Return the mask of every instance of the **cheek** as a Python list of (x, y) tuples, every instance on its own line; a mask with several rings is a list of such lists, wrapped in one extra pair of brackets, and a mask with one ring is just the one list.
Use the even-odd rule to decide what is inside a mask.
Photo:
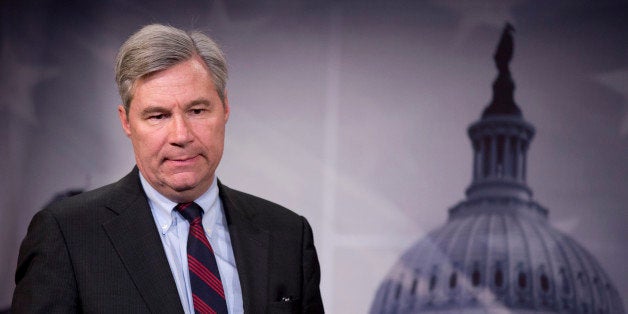
[(222, 151), (224, 144), (224, 127), (222, 128), (219, 127), (214, 130), (211, 137), (211, 142), (208, 144), (211, 146), (217, 151)]
[(224, 124), (222, 125), (219, 123), (215, 123), (208, 125), (200, 126), (197, 130), (196, 134), (198, 139), (202, 142), (205, 147), (214, 149), (218, 146), (222, 146), (224, 141), (224, 135), (225, 131)]
[(144, 160), (148, 160), (158, 158), (162, 146), (160, 143), (159, 137), (156, 131), (152, 134), (144, 134), (137, 136), (137, 132), (133, 138), (133, 145), (136, 153), (140, 158)]

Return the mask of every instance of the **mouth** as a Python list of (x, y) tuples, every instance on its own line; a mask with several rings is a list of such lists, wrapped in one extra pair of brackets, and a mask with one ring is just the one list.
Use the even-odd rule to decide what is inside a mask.
[(165, 162), (173, 164), (176, 166), (183, 166), (187, 165), (192, 164), (199, 158), (199, 154), (194, 156), (185, 156), (179, 157), (167, 158), (166, 157)]

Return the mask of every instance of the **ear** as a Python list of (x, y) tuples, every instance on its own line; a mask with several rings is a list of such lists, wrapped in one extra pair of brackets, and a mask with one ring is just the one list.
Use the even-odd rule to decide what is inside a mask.
[(125, 109), (122, 105), (118, 105), (118, 113), (122, 128), (125, 134), (129, 137), (131, 136), (131, 130), (129, 122), (127, 113)]
[(227, 122), (230, 114), (230, 109), (228, 97), (226, 91), (225, 92), (224, 101), (223, 108), (224, 106), (225, 118), (225, 123)]

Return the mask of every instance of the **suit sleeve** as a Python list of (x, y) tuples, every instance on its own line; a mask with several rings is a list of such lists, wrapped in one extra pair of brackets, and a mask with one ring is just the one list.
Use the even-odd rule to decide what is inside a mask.
[(44, 210), (36, 214), (30, 223), (27, 234), (21, 245), (18, 259), (18, 263), (15, 277), (16, 285), (12, 302), (12, 313), (74, 313), (78, 311), (78, 296), (75, 279), (67, 246), (58, 222), (51, 212)]
[(320, 293), (319, 285), (320, 283), (320, 268), (316, 251), (314, 244), (312, 229), (306, 219), (302, 217), (303, 225), (303, 304), (302, 308), (304, 313), (309, 313), (313, 314), (324, 313), (324, 310)]

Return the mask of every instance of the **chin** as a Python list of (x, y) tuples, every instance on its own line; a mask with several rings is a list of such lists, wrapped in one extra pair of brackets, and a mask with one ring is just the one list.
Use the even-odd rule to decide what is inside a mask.
[(173, 175), (165, 180), (164, 181), (171, 189), (177, 192), (184, 192), (188, 191), (207, 185), (208, 188), (211, 182), (204, 184), (206, 180), (211, 180), (212, 177), (207, 178), (204, 176), (199, 176), (197, 172), (186, 172), (184, 173), (180, 173)]
[(170, 186), (173, 190), (179, 192), (183, 192), (191, 190), (198, 186), (198, 184), (195, 184), (191, 182), (173, 182)]
[(176, 191), (180, 191), (186, 190), (192, 188), (198, 184), (198, 179), (191, 174), (177, 174), (167, 177), (163, 178), (162, 181), (167, 186)]

